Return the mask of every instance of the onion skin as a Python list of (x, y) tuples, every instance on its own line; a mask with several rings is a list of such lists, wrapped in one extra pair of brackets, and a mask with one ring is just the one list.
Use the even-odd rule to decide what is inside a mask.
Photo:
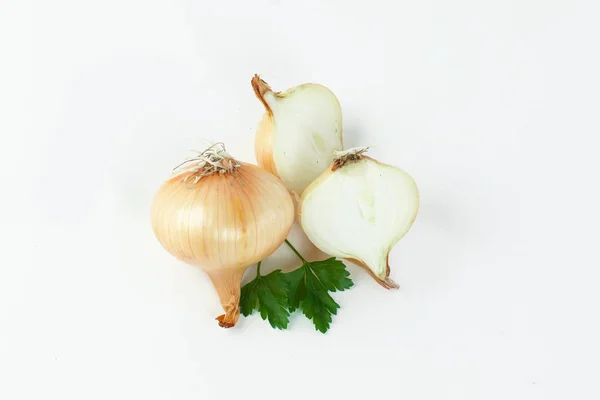
[(270, 172), (276, 176), (279, 177), (272, 153), (272, 133), (273, 129), (272, 115), (269, 107), (259, 123), (255, 140), (255, 155), (258, 165)]
[[(386, 268), (384, 276), (377, 276), (370, 267), (361, 260), (354, 258), (343, 258), (346, 260), (362, 268), (381, 286), (386, 289), (395, 289), (399, 288), (399, 285), (389, 278), (391, 269), (388, 263), (391, 246), (386, 255)], [(340, 165), (334, 161), (327, 170), (307, 187), (300, 198), (297, 209), (297, 219), (302, 226), (302, 211), (303, 203), (308, 194), (333, 174), (337, 169), (345, 167), (344, 165)], [(370, 157), (361, 154), (357, 160), (367, 159), (380, 165), (389, 166)], [(414, 216), (410, 222), (411, 226), (416, 218), (417, 214), (416, 211)], [(350, 163), (354, 161), (349, 161)]]
[[(251, 80), (251, 84), (256, 96), (261, 102), (265, 108), (265, 112), (257, 128), (257, 133), (255, 139), (255, 155), (258, 165), (275, 175), (280, 178), (273, 158), (272, 145), (273, 123), (273, 114), (271, 109), (264, 98), (265, 93), (272, 91), (269, 85), (256, 74)], [(274, 96), (278, 96), (278, 93), (273, 92)]]
[(270, 255), (283, 243), (291, 228), (294, 217), (294, 206), (288, 191), (279, 179), (263, 169), (250, 164), (240, 163), (239, 167), (232, 171), (202, 177), (197, 183), (184, 183), (181, 176), (167, 180), (159, 189), (154, 199), (151, 212), (153, 230), (161, 245), (175, 257), (189, 264), (202, 267), (212, 280), (225, 313), (217, 318), (221, 327), (233, 327), (239, 318), (239, 302), (242, 276), (247, 268)]
[(346, 258), (344, 259), (360, 267), (366, 271), (376, 282), (384, 288), (389, 290), (390, 289), (398, 289), (399, 285), (389, 278), (391, 270), (389, 264), (389, 252), (386, 258), (386, 262), (387, 266), (386, 270), (385, 279), (380, 278), (363, 262), (354, 258)]

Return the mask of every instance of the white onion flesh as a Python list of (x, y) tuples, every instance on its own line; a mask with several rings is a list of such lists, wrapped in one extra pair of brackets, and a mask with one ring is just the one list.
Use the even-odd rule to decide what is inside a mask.
[[(387, 279), (389, 272), (387, 261), (389, 251), (409, 230), (417, 214), (419, 203), (419, 195), (417, 187), (411, 176), (402, 170), (392, 166), (380, 163), (368, 157), (364, 157), (359, 161), (349, 163), (334, 171), (328, 171), (307, 188), (301, 199), (300, 216), (302, 227), (309, 238), (319, 249), (333, 256), (356, 260), (364, 264), (385, 287), (395, 287), (392, 281)], [(385, 281), (391, 282), (386, 286)]]
[[(304, 84), (282, 92), (273, 92), (267, 84), (256, 76), (254, 84), (260, 86), (254, 89), (266, 108), (266, 116), (270, 123), (260, 123), (256, 144), (256, 152), (263, 155), (257, 157), (259, 164), (279, 177), (290, 191), (301, 194), (308, 185), (325, 171), (333, 160), (335, 150), (342, 150), (342, 111), (336, 96), (326, 87), (316, 84)], [(265, 159), (272, 159), (272, 162), (264, 162)], [(263, 159), (264, 152), (270, 153)]]

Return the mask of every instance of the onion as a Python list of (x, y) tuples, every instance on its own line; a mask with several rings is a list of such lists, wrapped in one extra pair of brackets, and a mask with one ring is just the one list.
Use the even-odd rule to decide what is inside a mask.
[(262, 260), (273, 252), (282, 244), (291, 228), (294, 217), (294, 206), (289, 192), (277, 177), (259, 167), (237, 161), (229, 155), (221, 144), (217, 144), (177, 167), (173, 176), (162, 185), (155, 196), (152, 207), (152, 224), (155, 235), (163, 247), (174, 256), (189, 264), (202, 267), (209, 274), (226, 314), (216, 317), (221, 327), (232, 327), (238, 321), (241, 278), (249, 266)]
[(322, 251), (333, 256), (344, 258), (364, 268), (382, 286), (389, 289), (399, 287), (389, 278), (390, 270), (388, 262), (388, 255), (392, 247), (407, 233), (416, 217), (419, 204), (419, 195), (417, 187), (412, 177), (401, 169), (382, 163), (363, 155), (367, 148), (356, 148), (337, 153), (329, 169), (310, 185), (302, 194), (299, 205), (299, 219), (303, 229), (311, 241)]
[(265, 107), (266, 111), (258, 126), (255, 142), (255, 151), (258, 164), (281, 179), (289, 190), (301, 194), (308, 185), (326, 170), (333, 160), (334, 151), (342, 149), (342, 115), (340, 105), (335, 95), (326, 87), (316, 84), (304, 84), (282, 92), (273, 92), (268, 84), (255, 75), (251, 82), (256, 95)]

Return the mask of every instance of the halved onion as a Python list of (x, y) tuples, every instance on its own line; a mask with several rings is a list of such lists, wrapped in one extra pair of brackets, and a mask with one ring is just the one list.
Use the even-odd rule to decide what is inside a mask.
[(419, 194), (416, 184), (410, 175), (401, 169), (377, 161), (363, 155), (365, 148), (338, 152), (329, 169), (325, 172), (306, 189), (301, 197), (299, 207), (299, 218), (303, 229), (311, 241), (322, 251), (333, 256), (345, 258), (364, 268), (382, 286), (389, 289), (399, 287), (389, 278), (390, 270), (388, 262), (388, 255), (393, 246), (408, 232), (417, 215), (419, 203)]

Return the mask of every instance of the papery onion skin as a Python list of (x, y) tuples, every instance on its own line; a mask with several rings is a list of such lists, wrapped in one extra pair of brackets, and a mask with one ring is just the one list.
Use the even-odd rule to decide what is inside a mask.
[(212, 280), (226, 314), (218, 317), (220, 326), (227, 327), (234, 326), (239, 317), (239, 303), (241, 280), (247, 267), (267, 257), (282, 244), (291, 228), (294, 217), (294, 206), (288, 191), (279, 179), (263, 169), (250, 164), (241, 163), (234, 171), (203, 176), (198, 182), (182, 182), (188, 175), (171, 178), (162, 185), (155, 196), (152, 207), (152, 226), (157, 239), (168, 252), (186, 263), (202, 267)]
[[(289, 190), (301, 194), (307, 186), (323, 172), (332, 161), (334, 151), (343, 149), (342, 136), (342, 112), (339, 102), (333, 93), (327, 88), (321, 85), (309, 83), (297, 86), (282, 92), (274, 92), (266, 82), (256, 74), (251, 81), (252, 86), (257, 97), (265, 107), (265, 112), (258, 125), (255, 140), (255, 154), (258, 164), (281, 179)], [(310, 114), (306, 120), (294, 121), (291, 125), (295, 129), (286, 129), (277, 124), (277, 115), (278, 111), (273, 109), (274, 105), (290, 99), (291, 96), (302, 95), (303, 91), (310, 91), (328, 106), (314, 110), (304, 110)], [(306, 149), (298, 147), (282, 154), (280, 149), (276, 155), (277, 143), (290, 140), (287, 136), (300, 126), (304, 131), (299, 143), (306, 145)], [(320, 120), (319, 129), (311, 125)]]
[(273, 125), (272, 116), (269, 109), (269, 111), (265, 112), (257, 128), (257, 133), (255, 139), (255, 155), (258, 165), (275, 175), (279, 177), (272, 153), (272, 143)]
[[(419, 192), (410, 175), (396, 167), (382, 163), (368, 156), (360, 155), (357, 159), (349, 162), (351, 163), (365, 161), (373, 162), (381, 166), (392, 168), (405, 174), (410, 180), (414, 186), (414, 190), (412, 202), (416, 203), (415, 207), (411, 209), (411, 218), (406, 224), (405, 230), (399, 233), (389, 245), (385, 258), (385, 268), (380, 274), (376, 274), (370, 266), (358, 257), (349, 257), (341, 253), (336, 254), (324, 248), (318, 239), (311, 233), (302, 217), (303, 210), (308, 196), (329, 178), (339, 169), (346, 166), (340, 166), (335, 160), (328, 169), (318, 178), (307, 187), (300, 199), (297, 217), (310, 240), (321, 250), (331, 255), (343, 258), (359, 266), (368, 272), (374, 280), (386, 289), (398, 288), (399, 286), (392, 280), (389, 277), (391, 270), (388, 261), (391, 249), (408, 231), (416, 218), (418, 212), (419, 196)], [(335, 235), (334, 231), (328, 231), (327, 235)], [(347, 221), (348, 226), (353, 221)], [(332, 199), (333, 203), (337, 200)], [(343, 201), (341, 198), (337, 201)]]

